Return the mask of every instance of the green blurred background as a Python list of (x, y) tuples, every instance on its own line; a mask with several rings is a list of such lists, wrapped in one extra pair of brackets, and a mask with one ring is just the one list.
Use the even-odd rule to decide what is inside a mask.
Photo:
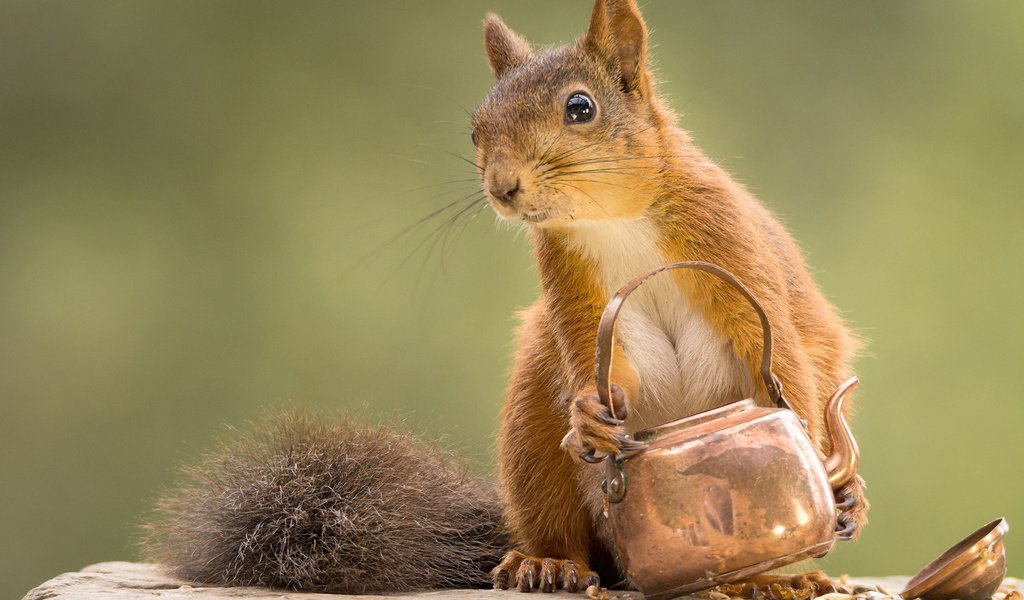
[[(443, 218), (383, 243), (433, 210), (474, 191), (468, 166), (448, 153), (471, 154), (466, 113), (491, 85), (478, 32), (484, 12), (494, 9), (535, 43), (568, 41), (585, 28), (589, 1), (489, 0), (434, 2), (4, 1), (0, 2), (0, 579), (0, 597), (15, 597), (53, 575), (98, 561), (138, 558), (131, 544), (137, 522), (155, 493), (173, 480), (175, 465), (201, 452), (223, 428), (288, 404), (363, 411), (368, 417), (402, 415), (413, 428), (447, 439), (481, 469), (491, 469), (493, 437), (510, 357), (514, 317), (538, 292), (526, 236), (496, 225), (489, 209), (434, 246)], [(909, 574), (976, 527), (1000, 514), (1024, 528), (1020, 380), (1024, 364), (1024, 235), (1024, 4), (1017, 2), (649, 2), (645, 6), (662, 87), (701, 146), (745, 182), (787, 222), (808, 253), (822, 287), (871, 343), (858, 368), (863, 380), (856, 425), (873, 510), (861, 541), (840, 546), (824, 564), (832, 573)], [(1009, 535), (1010, 571), (1024, 574), (1024, 532)]]

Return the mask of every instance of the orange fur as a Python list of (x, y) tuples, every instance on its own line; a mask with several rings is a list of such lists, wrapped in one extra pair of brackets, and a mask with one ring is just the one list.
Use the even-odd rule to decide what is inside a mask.
[[(581, 449), (609, 451), (632, 425), (660, 416), (658, 406), (691, 412), (741, 399), (741, 392), (767, 404), (766, 392), (757, 375), (761, 350), (760, 324), (747, 303), (726, 285), (703, 274), (676, 272), (671, 290), (637, 309), (638, 338), (663, 342), (672, 364), (658, 365), (646, 348), (616, 346), (612, 379), (624, 390), (630, 421), (620, 427), (598, 419), (593, 405), (586, 400), (592, 392), (596, 325), (610, 292), (626, 281), (607, 281), (625, 267), (700, 259), (721, 265), (738, 276), (763, 304), (775, 331), (775, 370), (794, 409), (807, 421), (810, 437), (824, 451), (824, 401), (849, 374), (857, 342), (813, 281), (798, 246), (781, 224), (743, 187), (695, 147), (670, 110), (657, 97), (647, 63), (647, 31), (634, 0), (597, 0), (588, 31), (576, 44), (535, 53), (496, 17), (487, 18), (485, 41), (498, 82), (473, 117), (478, 161), (495, 210), (505, 218), (524, 221), (531, 231), (542, 288), (541, 298), (523, 315), (513, 375), (501, 417), (499, 459), (506, 516), (517, 550), (496, 571), (496, 585), (519, 585), (544, 558), (566, 559), (598, 569), (606, 581), (622, 576), (607, 561), (612, 546), (601, 511), (600, 468), (574, 460)], [(653, 382), (689, 365), (688, 383), (705, 387), (712, 398), (660, 399)], [(569, 124), (562, 118), (566, 97), (581, 90), (597, 101), (597, 116), (590, 122)], [(700, 361), (677, 347), (691, 342), (724, 351), (715, 380), (699, 371)], [(621, 250), (600, 249), (617, 231), (638, 232)], [(690, 315), (682, 326), (665, 304), (674, 301)], [(864, 523), (864, 503), (858, 484), (851, 491), (859, 499), (858, 526)], [(746, 368), (733, 375), (732, 360)]]

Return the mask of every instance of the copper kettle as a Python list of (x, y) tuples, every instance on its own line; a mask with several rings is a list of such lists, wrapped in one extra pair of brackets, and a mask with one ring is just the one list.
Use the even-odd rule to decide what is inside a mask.
[(615, 320), (627, 296), (649, 278), (669, 269), (694, 269), (714, 274), (733, 287), (750, 302), (761, 321), (764, 343), (760, 373), (775, 408), (757, 406), (750, 398), (636, 433), (627, 452), (606, 459), (605, 500), (619, 557), (630, 581), (650, 600), (663, 600), (735, 580), (829, 552), (845, 526), (836, 507), (835, 493), (855, 476), (859, 459), (858, 448), (842, 412), (842, 400), (858, 383), (855, 377), (842, 384), (829, 400), (825, 415), (832, 453), (824, 460), (813, 446), (800, 419), (785, 400), (778, 378), (772, 373), (772, 339), (770, 322), (757, 300), (733, 275), (712, 263), (689, 261), (663, 266), (631, 281), (617, 292), (604, 310), (597, 334), (596, 381), (599, 397), (610, 407), (609, 376)]

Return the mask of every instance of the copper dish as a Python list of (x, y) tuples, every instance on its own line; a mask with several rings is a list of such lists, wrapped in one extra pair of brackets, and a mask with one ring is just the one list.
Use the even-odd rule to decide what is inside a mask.
[(1003, 581), (1007, 570), (1006, 556), (1003, 538), (1009, 528), (1007, 520), (1000, 518), (984, 526), (948, 550), (909, 581), (901, 596), (908, 599), (920, 598), (924, 600), (945, 600), (953, 598), (960, 600), (988, 600)]
[(782, 395), (781, 385), (771, 370), (771, 327), (761, 306), (746, 288), (728, 272), (710, 263), (693, 261), (667, 265), (631, 281), (614, 296), (604, 311), (598, 330), (596, 379), (599, 396), (610, 407), (609, 377), (614, 322), (626, 297), (649, 278), (668, 269), (696, 269), (719, 276), (748, 300), (761, 320), (764, 344), (760, 373), (775, 407), (762, 407), (747, 399), (637, 433), (630, 452), (606, 459), (605, 499), (618, 553), (630, 581), (650, 600), (663, 600), (735, 580), (829, 552), (843, 527), (834, 494), (855, 476), (858, 463), (858, 448), (841, 410), (844, 396), (857, 385), (856, 377), (843, 384), (828, 402), (826, 420), (833, 453), (823, 461), (798, 418)]

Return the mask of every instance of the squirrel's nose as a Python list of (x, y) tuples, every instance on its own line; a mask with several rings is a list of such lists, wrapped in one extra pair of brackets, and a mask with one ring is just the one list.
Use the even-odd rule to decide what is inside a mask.
[(518, 177), (514, 175), (506, 177), (493, 177), (490, 183), (488, 191), (496, 198), (502, 202), (508, 204), (512, 203), (517, 195), (520, 191), (520, 181)]

